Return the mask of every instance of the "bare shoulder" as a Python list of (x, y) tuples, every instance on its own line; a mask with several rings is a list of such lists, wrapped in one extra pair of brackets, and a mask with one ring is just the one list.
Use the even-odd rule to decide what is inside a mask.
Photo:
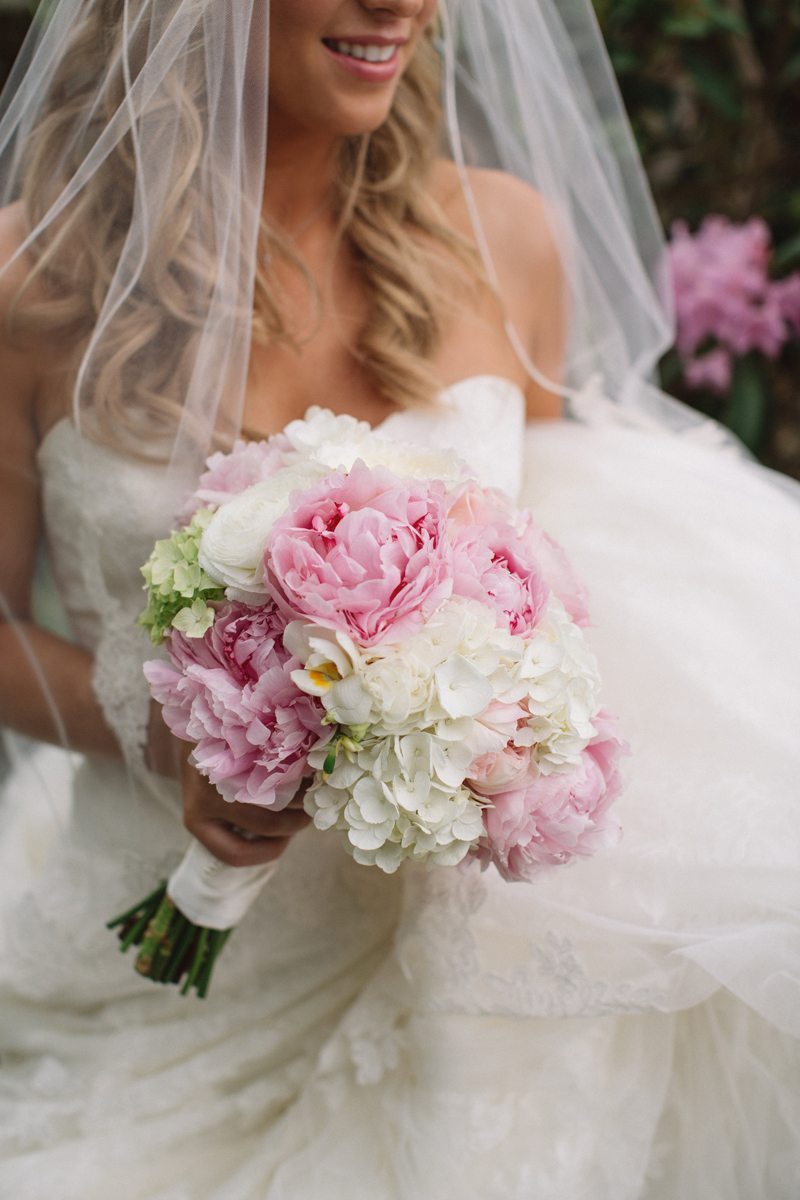
[[(467, 180), (480, 216), (482, 226), (498, 266), (512, 273), (557, 260), (557, 249), (553, 232), (553, 219), (548, 204), (537, 189), (519, 178), (499, 170), (467, 168)], [(465, 236), (472, 237), (474, 232), (468, 203), (458, 168), (449, 160), (438, 160), (434, 171), (433, 182), (434, 195), (451, 221)]]
[[(551, 207), (536, 187), (503, 171), (467, 168), (467, 179), (497, 278), (498, 289), (503, 299), (503, 318), (509, 319), (532, 361), (548, 379), (558, 381), (562, 377), (568, 308), (566, 280), (555, 232), (557, 224)], [(454, 164), (440, 159), (434, 171), (433, 193), (449, 222), (468, 239), (475, 240), (472, 215), (459, 170)], [(562, 405), (557, 394), (530, 381), (526, 389), (530, 418), (550, 418), (560, 415)]]

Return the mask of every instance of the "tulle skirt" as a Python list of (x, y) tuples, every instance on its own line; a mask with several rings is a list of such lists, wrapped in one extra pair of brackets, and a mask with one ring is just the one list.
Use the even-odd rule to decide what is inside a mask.
[(208, 999), (184, 998), (137, 977), (103, 924), (175, 862), (184, 844), (175, 794), (152, 779), (133, 783), (115, 765), (33, 754), (54, 803), (37, 806), (18, 772), (4, 802), (2, 996), (0, 1099), (0, 1195), (17, 1200), (353, 1200), (795, 1200), (800, 1166), (800, 510), (757, 470), (724, 453), (612, 425), (594, 428), (559, 422), (529, 431), (525, 501), (565, 547), (588, 585), (606, 707), (615, 712), (632, 749), (619, 811), (625, 834), (618, 848), (523, 884), (505, 885), (493, 872), (407, 869), (390, 878), (351, 863), (332, 836), (309, 829), (292, 841), (272, 882), (227, 946)]

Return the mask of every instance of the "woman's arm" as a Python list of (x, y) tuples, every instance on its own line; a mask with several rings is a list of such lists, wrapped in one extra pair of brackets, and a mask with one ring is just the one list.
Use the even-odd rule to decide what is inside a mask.
[[(2, 418), (0, 445), (0, 512), (4, 515), (0, 539), (0, 724), (37, 739), (91, 755), (120, 757), (120, 748), (92, 688), (93, 658), (88, 652), (36, 625), (31, 618), (32, 582), (41, 530), (40, 483), (36, 455), (39, 439), (38, 406), (43, 380), (41, 364), (48, 356), (19, 350), (7, 331), (7, 315), (26, 268), (22, 262), (0, 275), (0, 367)], [(185, 825), (206, 848), (230, 865), (253, 865), (277, 858), (293, 834), (310, 823), (299, 802), (281, 814), (251, 806), (229, 803), (187, 763), (189, 747), (171, 736), (154, 704), (149, 739), (149, 764), (156, 772), (181, 778)], [(14, 209), (0, 211), (0, 273), (19, 244), (20, 230)], [(244, 838), (236, 830), (248, 831)]]
[[(38, 444), (37, 407), (45, 364), (52, 356), (18, 348), (8, 331), (7, 318), (14, 297), (28, 267), (20, 260), (0, 275), (0, 367), (2, 418), (0, 445), (0, 511), (4, 516), (0, 541), (0, 723), (37, 739), (62, 744), (92, 754), (118, 756), (118, 746), (92, 690), (92, 655), (34, 624), (31, 618), (31, 588), (40, 534), (40, 501), (36, 449)], [(21, 237), (18, 210), (9, 208), (0, 212), (0, 270), (13, 256)]]

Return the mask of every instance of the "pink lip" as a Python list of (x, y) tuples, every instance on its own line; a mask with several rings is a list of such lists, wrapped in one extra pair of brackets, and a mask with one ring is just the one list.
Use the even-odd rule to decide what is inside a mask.
[(394, 78), (400, 67), (400, 56), (397, 52), (388, 62), (368, 62), (340, 53), (327, 44), (328, 39), (355, 45), (392, 45), (398, 48), (404, 44), (406, 39), (383, 37), (379, 35), (362, 36), (327, 39), (323, 44), (325, 50), (341, 67), (357, 77), (369, 82), (385, 82)]

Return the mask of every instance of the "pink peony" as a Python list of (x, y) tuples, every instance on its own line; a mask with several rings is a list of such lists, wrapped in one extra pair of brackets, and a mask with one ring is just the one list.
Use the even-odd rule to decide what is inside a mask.
[(543, 530), (536, 525), (531, 515), (526, 513), (522, 535), (532, 554), (538, 562), (543, 576), (549, 587), (562, 603), (571, 619), (579, 626), (584, 627), (589, 624), (589, 617), (586, 588), (576, 575), (562, 546)]
[(519, 746), (509, 742), (502, 750), (486, 752), (474, 759), (469, 769), (469, 783), (481, 796), (492, 796), (522, 785), (531, 772), (531, 747)]
[(521, 537), (510, 523), (502, 521), (457, 528), (453, 536), (453, 594), (476, 600), (494, 609), (498, 626), (506, 628), (514, 635), (527, 636), (533, 632), (547, 604), (549, 590), (543, 577), (540, 564), (529, 539)]
[(402, 638), (421, 623), (450, 593), (450, 549), (447, 537), (447, 500), (444, 484), (400, 479), (385, 467), (368, 468), (358, 460), (348, 474), (338, 472), (293, 498), (292, 510), (274, 524), (264, 553), (267, 589), (293, 613), (346, 632), (363, 645)]
[(484, 811), (485, 836), (473, 854), (485, 867), (493, 862), (504, 879), (511, 881), (528, 881), (542, 866), (562, 864), (577, 856), (586, 856), (615, 843), (620, 833), (618, 820), (607, 810), (621, 789), (617, 761), (625, 748), (615, 731), (613, 721), (603, 712), (594, 719), (598, 732), (583, 754), (580, 764), (569, 772), (534, 776), (513, 790), (493, 796), (492, 805)]
[(450, 508), (449, 513), (451, 529), (461, 528), (498, 522), (514, 522), (516, 511), (509, 496), (499, 489), (482, 487), (472, 480), (459, 489), (455, 499)]
[(205, 472), (201, 475), (197, 488), (180, 513), (179, 518), (182, 523), (187, 523), (199, 508), (207, 506), (218, 506), (252, 485), (271, 477), (294, 457), (291, 445), (283, 434), (272, 436), (268, 441), (250, 442), (238, 439), (231, 451), (214, 453), (207, 461)]
[(163, 705), (163, 717), (176, 737), (195, 743), (192, 760), (228, 801), (242, 801), (281, 810), (290, 802), (307, 770), (307, 754), (322, 736), (324, 711), (318, 700), (300, 691), (291, 680), (291, 671), (301, 665), (282, 646), (283, 621), (273, 603), (256, 610), (233, 602), (221, 608), (211, 628), (202, 639), (191, 639), (173, 631), (168, 642), (171, 664), (158, 660), (146, 663), (144, 669), (154, 698)]
[[(502, 606), (503, 598), (513, 603), (512, 591), (515, 578), (521, 583), (516, 571), (524, 558), (530, 586), (535, 587), (534, 576), (557, 595), (576, 624), (583, 626), (589, 623), (586, 590), (575, 574), (562, 547), (537, 526), (529, 511), (518, 512), (504, 493), (496, 489), (485, 489), (470, 481), (460, 492), (449, 512), (451, 535), (455, 546), (463, 548), (455, 560), (461, 563), (462, 574), (454, 589), (457, 594), (467, 594), (483, 602), (499, 603), (501, 618), (499, 623), (521, 633), (530, 632), (520, 610), (510, 612)], [(496, 543), (501, 529), (505, 530), (515, 553), (504, 561), (501, 546)], [(529, 594), (527, 604), (524, 596), (518, 594), (517, 600), (532, 616), (539, 603)], [(494, 546), (483, 541), (482, 549), (477, 549), (488, 526), (494, 528)], [(491, 585), (500, 586), (500, 594), (491, 591)], [(464, 550), (472, 565), (462, 557)]]

